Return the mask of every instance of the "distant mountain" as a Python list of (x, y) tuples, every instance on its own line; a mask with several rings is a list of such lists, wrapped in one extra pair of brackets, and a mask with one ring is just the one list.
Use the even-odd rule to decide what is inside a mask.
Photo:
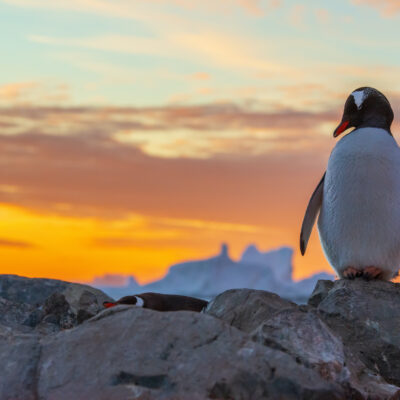
[(284, 247), (265, 252), (260, 252), (255, 245), (251, 245), (246, 248), (238, 262), (233, 261), (229, 256), (227, 244), (223, 244), (220, 253), (216, 256), (205, 260), (189, 261), (171, 266), (166, 276), (159, 280), (146, 285), (140, 286), (133, 278), (127, 285), (118, 287), (110, 287), (99, 285), (94, 285), (112, 297), (117, 298), (130, 294), (146, 292), (172, 293), (210, 299), (226, 290), (234, 288), (244, 288), (259, 289), (274, 292), (285, 298), (301, 303), (306, 301), (313, 289), (318, 279), (334, 279), (333, 275), (321, 273), (304, 280), (296, 282), (292, 280), (292, 262), (293, 250), (288, 247)]

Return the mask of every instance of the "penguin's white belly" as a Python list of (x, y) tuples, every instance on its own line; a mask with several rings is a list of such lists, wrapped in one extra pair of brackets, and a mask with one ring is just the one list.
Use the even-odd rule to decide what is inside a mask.
[(327, 258), (341, 278), (344, 269), (351, 267), (362, 269), (369, 266), (379, 267), (383, 270), (385, 279), (393, 278), (400, 266), (400, 150), (393, 138), (384, 130), (373, 128), (364, 128), (351, 133), (338, 142), (330, 157), (325, 179), (322, 205), (318, 225), (321, 242)]

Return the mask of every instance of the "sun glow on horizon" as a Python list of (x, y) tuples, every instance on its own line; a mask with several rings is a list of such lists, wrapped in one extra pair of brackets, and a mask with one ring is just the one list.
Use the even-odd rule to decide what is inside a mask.
[[(142, 284), (161, 278), (172, 264), (189, 260), (207, 258), (218, 252), (218, 246), (222, 236), (231, 245), (232, 257), (238, 259), (245, 246), (251, 243), (251, 239), (261, 238), (266, 232), (261, 228), (206, 221), (177, 220), (166, 218), (154, 218), (142, 216), (129, 216), (118, 220), (80, 217), (32, 212), (20, 207), (0, 204), (0, 231), (8, 235), (0, 238), (0, 255), (2, 259), (0, 273), (11, 273), (31, 277), (42, 277), (83, 282), (91, 282), (94, 278), (111, 273), (124, 276), (132, 275)], [(295, 278), (303, 278), (316, 271), (312, 269), (299, 271), (295, 269)], [(245, 234), (249, 241), (243, 239)]]

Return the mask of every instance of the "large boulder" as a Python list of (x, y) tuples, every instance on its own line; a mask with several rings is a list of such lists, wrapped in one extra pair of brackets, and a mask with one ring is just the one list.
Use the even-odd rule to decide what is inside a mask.
[(4, 298), (0, 297), (0, 325), (6, 326), (18, 331), (22, 333), (27, 333), (31, 331), (31, 327), (28, 321), (30, 317), (34, 315), (36, 308), (35, 306), (29, 304), (16, 302), (11, 301)]
[(278, 311), (297, 307), (296, 304), (284, 299), (273, 293), (259, 290), (243, 289), (233, 289), (224, 292), (218, 296), (208, 304), (205, 313), (220, 319), (237, 328), (245, 332), (251, 332), (255, 329), (262, 323)]
[[(329, 381), (338, 383), (352, 391), (352, 398), (367, 398), (382, 399), (395, 398), (398, 394), (398, 388), (388, 383), (378, 375), (364, 365), (343, 343), (341, 336), (329, 327), (315, 308), (308, 306), (298, 306), (272, 293), (262, 291), (246, 289), (237, 289), (224, 292), (215, 298), (208, 306), (205, 312), (216, 317), (245, 332), (250, 332), (253, 340), (267, 347), (279, 350), (291, 356), (297, 363), (313, 370), (323, 378)], [(320, 287), (331, 287), (321, 282), (316, 289), (315, 296), (320, 293)]]
[(72, 327), (95, 315), (103, 309), (103, 302), (112, 300), (111, 298), (99, 290), (86, 285), (66, 282), (57, 280), (36, 278), (27, 278), (14, 275), (0, 275), (0, 324), (9, 327), (21, 333), (27, 333), (35, 330), (41, 333), (51, 333)]
[(367, 368), (343, 345), (339, 335), (335, 334), (320, 317), (316, 310), (301, 306), (302, 307), (288, 309), (278, 312), (259, 326), (252, 334), (252, 338), (257, 342), (282, 351), (290, 355), (299, 363), (315, 370), (325, 379), (339, 383), (350, 390), (354, 398), (363, 398), (386, 399), (400, 395), (398, 388), (390, 384)]
[(37, 278), (28, 278), (15, 275), (0, 275), (0, 297), (16, 303), (22, 303), (29, 304), (34, 306), (43, 304), (49, 297), (55, 293), (64, 295), (72, 310), (76, 313), (82, 308), (93, 314), (95, 314), (103, 309), (102, 305), (104, 301), (112, 301), (112, 299), (100, 290), (87, 285), (80, 284), (51, 279)]
[(50, 336), (46, 336), (42, 342), (42, 349), (38, 374), (38, 396), (42, 399), (68, 400), (72, 398), (85, 400), (90, 398), (103, 399), (125, 399), (129, 398), (150, 399), (271, 399), (343, 399), (350, 393), (348, 389), (335, 382), (324, 379), (319, 373), (296, 362), (294, 358), (284, 352), (255, 343), (244, 333), (212, 317), (203, 314), (188, 312), (161, 313), (150, 310), (126, 306), (122, 308), (118, 306), (105, 312), (76, 328)]
[(0, 325), (0, 349), (1, 365), (0, 388), (0, 399), (9, 400), (37, 400), (37, 372), (41, 348), (38, 335), (33, 335), (14, 333), (11, 328)]
[(400, 284), (381, 281), (366, 281), (362, 279), (354, 280), (340, 280), (327, 284), (320, 281), (310, 299), (310, 304), (316, 306), (321, 317), (326, 323), (341, 339), (344, 344), (367, 366), (373, 371), (380, 375), (393, 384), (400, 385)]
[(283, 351), (291, 355), (301, 363), (314, 368), (331, 380), (336, 380), (345, 379), (349, 372), (345, 366), (345, 357), (342, 342), (319, 317), (315, 311), (302, 308), (290, 308), (277, 313), (262, 323), (252, 334), (253, 340), (263, 344)]

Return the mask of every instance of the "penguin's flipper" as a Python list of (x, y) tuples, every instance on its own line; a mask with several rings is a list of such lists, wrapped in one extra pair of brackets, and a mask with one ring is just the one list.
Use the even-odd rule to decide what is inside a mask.
[(300, 246), (301, 254), (304, 255), (306, 250), (310, 235), (314, 224), (322, 204), (322, 200), (325, 176), (325, 172), (322, 178), (313, 193), (311, 197), (303, 220), (300, 237)]

